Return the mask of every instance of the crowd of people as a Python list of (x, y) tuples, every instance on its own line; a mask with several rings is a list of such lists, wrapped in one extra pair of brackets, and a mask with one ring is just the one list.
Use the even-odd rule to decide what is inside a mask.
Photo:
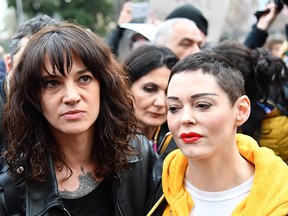
[[(288, 216), (288, 66), (287, 61), (288, 51), (287, 40), (278, 41), (278, 47), (267, 40), (269, 28), (280, 12), (273, 1), (267, 4), (267, 12), (258, 17), (243, 43), (227, 39), (211, 43), (207, 41), (208, 31), (208, 21), (199, 9), (190, 4), (184, 4), (172, 11), (155, 29), (153, 41), (138, 32), (132, 32), (127, 54), (120, 56), (119, 45), (126, 29), (121, 27), (122, 23), (132, 22), (132, 2), (125, 2), (116, 26), (105, 39), (85, 27), (63, 20), (57, 20), (46, 15), (38, 15), (21, 25), (15, 33), (11, 41), (0, 83), (0, 146), (1, 154), (0, 169), (0, 215), (40, 215), (139, 216), (176, 215), (180, 216), (223, 215)], [(286, 28), (288, 40), (288, 22)], [(288, 10), (285, 3), (283, 10)]]

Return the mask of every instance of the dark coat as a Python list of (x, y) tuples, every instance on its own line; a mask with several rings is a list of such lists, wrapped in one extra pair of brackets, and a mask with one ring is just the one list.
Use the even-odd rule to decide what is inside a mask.
[(249, 48), (253, 50), (254, 49), (260, 47), (262, 47), (266, 41), (267, 37), (268, 37), (268, 33), (267, 32), (260, 29), (255, 26), (257, 25), (253, 25), (251, 30), (248, 34), (244, 42), (244, 45)]
[[(158, 157), (153, 150), (148, 141), (143, 135), (138, 135), (141, 147), (141, 158), (136, 157), (129, 160), (131, 165), (131, 171), (123, 171), (118, 173), (118, 179), (108, 179), (111, 183), (113, 204), (114, 208), (114, 215), (117, 216), (136, 216), (146, 215), (147, 204), (150, 193), (155, 189), (153, 185), (156, 180), (156, 177), (153, 173), (153, 167), (154, 163)], [(33, 183), (28, 183), (24, 188), (24, 181), (20, 179), (19, 180), (13, 179), (18, 196), (18, 201), (17, 198), (13, 200), (13, 205), (16, 209), (17, 203), (21, 210), (21, 214), (13, 214), (16, 215), (50, 216), (65, 215), (70, 215), (68, 211), (65, 207), (59, 195), (54, 168), (51, 158), (50, 159), (50, 170), (47, 177), (47, 181), (40, 185)], [(11, 216), (7, 211), (8, 201), (4, 198), (8, 195), (4, 193), (5, 188), (0, 184), (0, 216)], [(139, 144), (136, 140), (131, 141), (131, 145), (136, 146)]]

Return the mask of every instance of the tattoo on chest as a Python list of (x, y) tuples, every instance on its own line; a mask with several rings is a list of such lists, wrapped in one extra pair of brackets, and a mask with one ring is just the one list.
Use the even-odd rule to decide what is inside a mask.
[(81, 165), (81, 170), (83, 175), (79, 175), (78, 177), (79, 183), (80, 181), (79, 187), (77, 190), (73, 191), (67, 191), (66, 189), (63, 191), (59, 191), (61, 197), (67, 199), (73, 199), (85, 196), (86, 195), (95, 189), (101, 182), (101, 181), (98, 182), (93, 176), (92, 172), (85, 172), (83, 167)]

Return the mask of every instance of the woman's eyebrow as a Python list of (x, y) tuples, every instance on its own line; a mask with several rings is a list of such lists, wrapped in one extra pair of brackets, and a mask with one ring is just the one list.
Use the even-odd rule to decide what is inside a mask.
[(171, 96), (167, 97), (167, 100), (179, 100), (179, 98), (174, 96)]
[(80, 73), (81, 75), (81, 73), (90, 72), (90, 70), (88, 69), (81, 69), (83, 70), (76, 71), (76, 73)]
[[(53, 72), (50, 72), (46, 70), (46, 74), (42, 76), (42, 78), (49, 77), (49, 78), (54, 77), (63, 76)], [(87, 72), (91, 72), (87, 69), (83, 69), (83, 70), (76, 71), (77, 74), (82, 74)]]
[[(197, 93), (199, 94), (195, 94), (190, 97), (193, 99), (206, 96), (218, 96), (218, 94), (214, 93)], [(179, 98), (175, 96), (169, 96), (168, 95), (167, 100), (179, 100)]]
[(192, 95), (191, 98), (193, 99), (206, 96), (220, 96), (218, 94), (214, 93), (197, 93), (199, 94)]

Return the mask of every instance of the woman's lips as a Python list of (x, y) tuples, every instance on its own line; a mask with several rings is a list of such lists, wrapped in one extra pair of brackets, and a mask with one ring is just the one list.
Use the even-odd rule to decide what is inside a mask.
[(182, 133), (180, 136), (180, 137), (183, 141), (185, 143), (193, 143), (197, 141), (203, 137), (199, 134), (192, 132), (188, 133)]
[(160, 113), (151, 112), (151, 115), (155, 117), (161, 117), (165, 115), (166, 114)]
[(85, 113), (85, 112), (80, 110), (77, 110), (73, 111), (69, 111), (62, 114), (62, 118), (63, 117), (68, 120), (77, 120), (81, 118), (82, 118)]

